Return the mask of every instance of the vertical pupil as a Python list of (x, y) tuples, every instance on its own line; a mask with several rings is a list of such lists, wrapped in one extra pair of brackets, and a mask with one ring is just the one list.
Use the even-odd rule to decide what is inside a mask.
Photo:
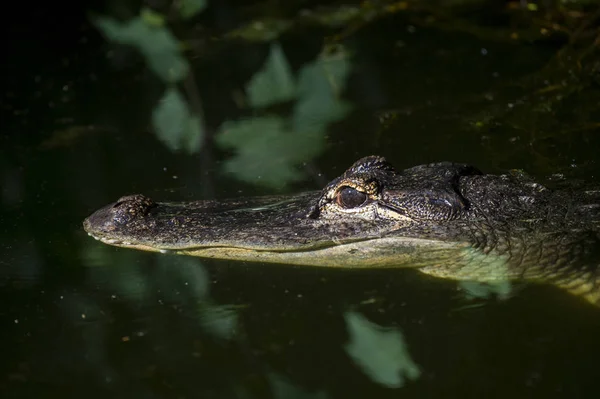
[(361, 205), (365, 202), (367, 198), (366, 194), (355, 189), (351, 187), (344, 187), (339, 190), (337, 197), (337, 201), (339, 205), (345, 208), (353, 208), (357, 207)]

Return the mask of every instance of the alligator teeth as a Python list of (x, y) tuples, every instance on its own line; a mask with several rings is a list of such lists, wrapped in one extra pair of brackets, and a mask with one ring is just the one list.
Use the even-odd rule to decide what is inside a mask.
[(158, 251), (162, 254), (166, 254), (170, 252), (169, 251), (164, 249), (162, 249)]
[(103, 240), (102, 241), (109, 244), (118, 244), (121, 242), (115, 239), (105, 239)]

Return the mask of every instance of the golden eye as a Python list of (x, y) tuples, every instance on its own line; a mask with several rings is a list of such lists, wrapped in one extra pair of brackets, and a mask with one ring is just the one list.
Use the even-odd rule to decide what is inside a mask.
[(346, 209), (359, 207), (364, 204), (367, 200), (367, 194), (348, 186), (344, 186), (338, 190), (336, 197), (336, 201), (338, 205)]

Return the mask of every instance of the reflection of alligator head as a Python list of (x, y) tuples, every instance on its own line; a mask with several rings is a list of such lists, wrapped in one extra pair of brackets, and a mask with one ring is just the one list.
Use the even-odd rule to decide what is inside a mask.
[(127, 196), (97, 211), (84, 221), (84, 228), (91, 235), (105, 243), (124, 247), (205, 257), (332, 267), (412, 267), (438, 277), (491, 282), (520, 279), (553, 283), (600, 306), (600, 191), (549, 190), (521, 173), (500, 176), (483, 174), (475, 168), (463, 164), (440, 163), (414, 167), (398, 172), (382, 157), (366, 157), (356, 162), (351, 168), (320, 191), (291, 196), (176, 203), (157, 203), (141, 195)]

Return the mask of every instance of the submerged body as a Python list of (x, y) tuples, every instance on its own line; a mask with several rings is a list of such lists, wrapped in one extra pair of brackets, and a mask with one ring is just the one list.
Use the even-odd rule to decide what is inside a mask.
[(600, 191), (551, 190), (533, 181), (521, 173), (506, 175), (487, 175), (468, 165), (449, 163), (428, 164), (397, 172), (384, 158), (372, 156), (359, 160), (341, 176), (329, 183), (323, 190), (292, 196), (259, 197), (246, 199), (173, 203), (158, 203), (142, 195), (127, 196), (97, 211), (84, 221), (84, 228), (91, 235), (107, 244), (144, 250), (215, 258), (332, 267), (412, 267), (438, 277), (485, 282), (523, 280), (554, 284), (600, 306)]

